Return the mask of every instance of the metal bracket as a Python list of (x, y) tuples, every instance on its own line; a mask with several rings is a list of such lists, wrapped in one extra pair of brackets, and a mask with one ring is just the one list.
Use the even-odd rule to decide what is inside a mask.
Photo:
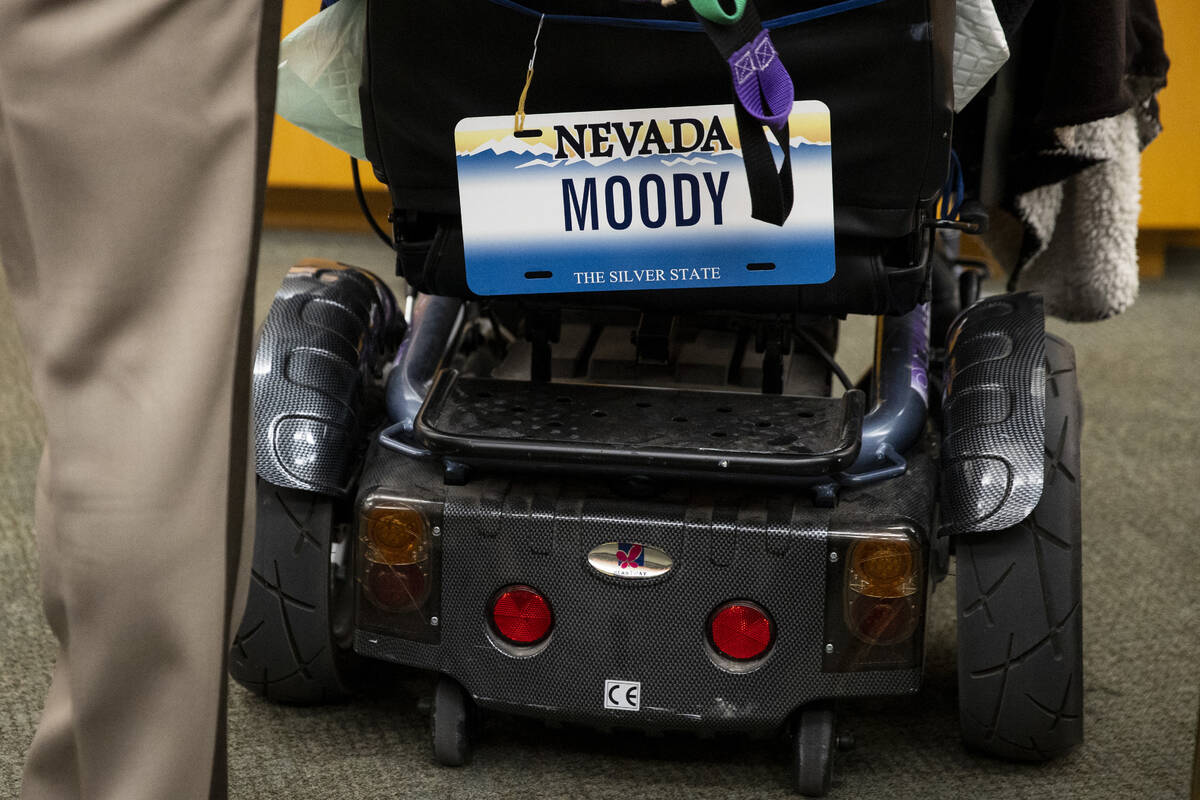
[(640, 318), (638, 326), (632, 335), (633, 343), (636, 347), (637, 361), (641, 363), (650, 363), (665, 364), (669, 362), (671, 338), (674, 329), (675, 317), (669, 314), (643, 313)]
[(783, 390), (784, 376), (784, 356), (790, 354), (792, 337), (791, 325), (780, 322), (763, 323), (758, 331), (756, 339), (756, 351), (763, 354), (762, 375), (762, 393), (767, 394), (781, 394)]
[(532, 344), (531, 363), (531, 381), (539, 383), (550, 382), (552, 375), (552, 351), (551, 344), (559, 341), (561, 330), (561, 311), (531, 311), (527, 313), (525, 321), (525, 338)]

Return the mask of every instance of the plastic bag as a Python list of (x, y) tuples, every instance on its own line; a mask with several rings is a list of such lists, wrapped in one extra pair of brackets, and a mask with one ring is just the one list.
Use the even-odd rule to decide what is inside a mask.
[(365, 159), (361, 114), (358, 91), (361, 80), (365, 34), (365, 0), (339, 0), (295, 29), (281, 42), (277, 89), (277, 112), (284, 118), (321, 139), (359, 159)]
[(958, 0), (953, 65), (955, 111), (962, 111), (970, 100), (982, 89), (1009, 59), (1010, 52), (1004, 32), (992, 0)]

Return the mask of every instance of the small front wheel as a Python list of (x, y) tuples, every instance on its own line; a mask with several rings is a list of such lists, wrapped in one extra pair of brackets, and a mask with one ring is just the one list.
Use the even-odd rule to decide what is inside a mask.
[(459, 684), (446, 676), (442, 676), (437, 685), (431, 710), (431, 734), (435, 761), (444, 766), (462, 766), (468, 762), (471, 754), (470, 719), (473, 710), (470, 698)]
[(824, 797), (831, 788), (834, 754), (836, 746), (836, 717), (831, 705), (819, 704), (804, 708), (798, 713), (796, 730), (793, 740), (793, 770), (794, 788), (800, 794), (807, 797)]

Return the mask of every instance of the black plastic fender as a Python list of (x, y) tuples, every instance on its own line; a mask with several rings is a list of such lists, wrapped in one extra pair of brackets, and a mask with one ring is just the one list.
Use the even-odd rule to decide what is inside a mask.
[(334, 495), (347, 491), (360, 432), (359, 403), (362, 386), (390, 340), (389, 333), (398, 321), (397, 305), (391, 290), (370, 272), (329, 261), (308, 258), (290, 269), (276, 295), (262, 327), (254, 364), (252, 387), (256, 473), (264, 480), (277, 486)]
[(1029, 292), (988, 297), (967, 308), (954, 321), (949, 329), (942, 405), (941, 500), (942, 534), (1004, 530), (1020, 522), (1031, 513), (1042, 495), (1045, 412), (1045, 332), (1042, 297)]

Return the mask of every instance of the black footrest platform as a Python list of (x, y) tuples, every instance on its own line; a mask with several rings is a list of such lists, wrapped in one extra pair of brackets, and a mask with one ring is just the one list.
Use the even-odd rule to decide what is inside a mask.
[(467, 464), (505, 464), (513, 466), (571, 466), (627, 473), (709, 474), (736, 476), (810, 477), (843, 470), (854, 461), (860, 448), (865, 399), (862, 391), (849, 391), (840, 399), (691, 390), (546, 383), (461, 377), (453, 370), (444, 370), (437, 378), (414, 424), (417, 439), (434, 453)]

